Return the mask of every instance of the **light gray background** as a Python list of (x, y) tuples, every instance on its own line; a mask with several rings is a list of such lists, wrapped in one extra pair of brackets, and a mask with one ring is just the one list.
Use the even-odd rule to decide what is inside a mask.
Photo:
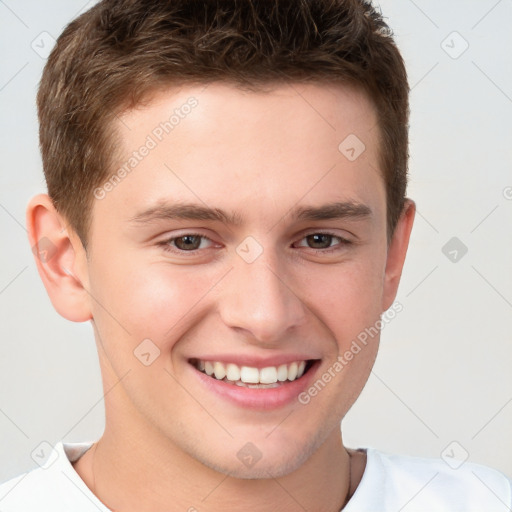
[[(371, 446), (386, 451), (422, 456), (452, 455), (492, 466), (512, 476), (512, 170), (512, 131), (511, 0), (386, 0), (380, 2), (406, 60), (412, 89), (411, 148), (409, 196), (417, 201), (418, 213), (398, 299), (405, 309), (384, 329), (380, 353), (373, 373), (361, 397), (344, 422), (345, 439), (349, 446)], [(80, 0), (25, 1), (4, 0), (0, 2), (1, 73), (0, 78), (1, 145), (0, 222), (1, 230), (0, 273), (0, 481), (36, 466), (30, 454), (41, 441), (93, 441), (102, 434), (104, 415), (100, 376), (90, 324), (73, 324), (59, 317), (53, 309), (38, 276), (25, 232), (24, 209), (30, 196), (45, 189), (37, 143), (35, 94), (50, 39), (46, 32), (55, 38), (75, 15), (94, 3)], [(441, 250), (455, 236), (469, 249), (453, 263)]]

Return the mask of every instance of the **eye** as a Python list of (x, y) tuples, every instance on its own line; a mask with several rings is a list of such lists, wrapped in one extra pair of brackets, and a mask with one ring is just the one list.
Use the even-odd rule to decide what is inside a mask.
[(172, 252), (191, 252), (201, 249), (208, 248), (213, 242), (208, 238), (203, 235), (192, 233), (188, 233), (167, 239), (158, 244), (163, 246), (165, 250)]
[(350, 241), (337, 235), (331, 233), (319, 232), (317, 233), (312, 233), (305, 236), (298, 245), (300, 247), (305, 247), (316, 250), (323, 253), (328, 252), (332, 252), (341, 249), (342, 247), (351, 243)]
[(334, 237), (332, 235), (325, 233), (318, 233), (306, 236), (305, 238), (309, 247), (317, 249), (322, 249), (330, 247)]

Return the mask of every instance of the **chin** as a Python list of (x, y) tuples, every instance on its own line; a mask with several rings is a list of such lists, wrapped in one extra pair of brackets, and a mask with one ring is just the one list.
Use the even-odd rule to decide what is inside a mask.
[(281, 456), (278, 460), (268, 460), (264, 461), (264, 456), (252, 466), (242, 464), (238, 461), (235, 462), (231, 460), (225, 461), (199, 460), (205, 465), (217, 472), (224, 474), (236, 479), (247, 480), (278, 478), (283, 477), (296, 471), (304, 462), (305, 457), (297, 455), (283, 460)]
[(252, 443), (246, 443), (242, 448), (233, 453), (229, 446), (229, 453), (224, 452), (218, 453), (215, 459), (210, 451), (206, 456), (192, 455), (201, 463), (217, 472), (239, 479), (263, 479), (284, 477), (298, 470), (310, 457), (318, 447), (314, 439), (299, 445), (292, 443), (278, 446), (267, 443), (267, 452), (263, 446), (260, 452)]

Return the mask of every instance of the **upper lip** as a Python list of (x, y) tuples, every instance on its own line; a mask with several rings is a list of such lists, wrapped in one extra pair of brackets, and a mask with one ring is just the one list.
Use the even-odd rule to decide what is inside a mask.
[(197, 360), (214, 362), (231, 363), (240, 367), (245, 366), (250, 367), (254, 367), (259, 369), (267, 367), (279, 366), (283, 364), (289, 364), (296, 362), (314, 360), (318, 359), (310, 355), (298, 354), (287, 354), (275, 355), (272, 357), (265, 357), (250, 355), (218, 354), (213, 355), (207, 355), (192, 357), (187, 360), (192, 361), (199, 361)]

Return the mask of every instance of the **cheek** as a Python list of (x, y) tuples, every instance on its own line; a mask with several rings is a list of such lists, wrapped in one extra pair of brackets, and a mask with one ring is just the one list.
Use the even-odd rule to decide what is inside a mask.
[(132, 344), (135, 348), (143, 339), (151, 339), (163, 352), (168, 351), (186, 330), (190, 329), (191, 319), (197, 321), (199, 315), (203, 315), (208, 302), (208, 292), (218, 280), (219, 269), (212, 269), (193, 272), (192, 267), (171, 265), (164, 262), (152, 263), (131, 261), (120, 261), (116, 266), (100, 265), (93, 274), (92, 292), (97, 300), (93, 313), (99, 331), (108, 339), (108, 344)]
[(383, 262), (373, 259), (342, 265), (327, 272), (320, 268), (310, 273), (308, 279), (308, 305), (330, 335), (334, 338), (330, 350), (326, 351), (326, 359), (317, 381), (313, 383), (302, 398), (322, 407), (334, 424), (347, 413), (360, 394), (367, 381), (376, 358), (380, 340), (379, 322), (382, 291)]
[(376, 323), (381, 313), (381, 305), (383, 289), (383, 273), (384, 263), (376, 258), (372, 259), (366, 259), (362, 258), (328, 268), (321, 266), (313, 267), (309, 273), (307, 281), (303, 283), (302, 297), (308, 297), (307, 306), (327, 327), (334, 335), (340, 352), (346, 350), (354, 339), (362, 332)]

